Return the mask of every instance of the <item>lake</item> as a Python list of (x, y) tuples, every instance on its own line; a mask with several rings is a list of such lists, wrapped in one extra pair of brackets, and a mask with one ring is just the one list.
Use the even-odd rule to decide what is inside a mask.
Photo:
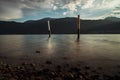
[[(52, 35), (51, 38), (48, 38), (48, 35), (0, 35), (0, 61), (8, 63), (18, 63), (26, 61), (29, 62), (40, 63), (40, 64), (44, 63), (45, 60), (50, 60), (54, 62), (52, 63), (58, 64), (69, 63), (72, 65), (76, 65), (76, 62), (78, 65), (78, 63), (83, 65), (98, 66), (104, 67), (108, 69), (111, 69), (111, 71), (115, 70), (115, 67), (120, 65), (120, 34), (84, 34), (80, 35), (80, 39), (78, 42), (77, 37), (77, 35), (73, 34), (68, 35), (64, 34), (66, 35)], [(39, 51), (38, 53), (35, 51)]]

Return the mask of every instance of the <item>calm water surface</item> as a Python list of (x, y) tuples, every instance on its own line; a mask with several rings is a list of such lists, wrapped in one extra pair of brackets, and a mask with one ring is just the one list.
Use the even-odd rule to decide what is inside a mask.
[[(10, 62), (18, 62), (22, 61), (35, 62), (41, 63), (45, 61), (46, 60), (51, 60), (56, 63), (65, 63), (63, 62), (70, 63), (74, 63), (78, 62), (82, 64), (82, 63), (84, 64), (104, 66), (109, 66), (119, 65), (120, 59), (120, 35), (118, 34), (113, 34), (93, 35), (84, 35), (84, 34), (80, 36), (80, 41), (77, 41), (76, 37), (78, 36), (74, 35), (52, 35), (52, 37), (48, 39), (48, 35), (0, 35), (0, 59), (1, 61)], [(40, 51), (40, 53), (36, 53), (36, 51)], [(64, 60), (65, 59), (67, 60)]]

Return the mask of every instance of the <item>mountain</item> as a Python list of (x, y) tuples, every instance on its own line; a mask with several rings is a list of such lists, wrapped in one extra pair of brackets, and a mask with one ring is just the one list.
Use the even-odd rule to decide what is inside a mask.
[(114, 17), (107, 17), (106, 20), (115, 21), (115, 22), (120, 21), (120, 18)]
[[(77, 19), (75, 18), (71, 18), (68, 17), (64, 18), (46, 18), (38, 20), (30, 20), (23, 23), (14, 22), (10, 22), (0, 21), (0, 34), (47, 34), (48, 32), (47, 27), (48, 29), (47, 25), (47, 21), (50, 20), (51, 26), (51, 32), (54, 34), (73, 34), (77, 33)], [(120, 19), (118, 18), (113, 17), (109, 17), (103, 20), (81, 20), (81, 32), (79, 33), (88, 34), (119, 34), (120, 32)]]

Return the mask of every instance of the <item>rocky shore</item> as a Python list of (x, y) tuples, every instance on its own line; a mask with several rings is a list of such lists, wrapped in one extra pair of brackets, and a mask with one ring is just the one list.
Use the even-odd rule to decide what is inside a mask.
[(91, 69), (93, 68), (89, 66), (80, 67), (82, 66), (75, 66), (75, 67), (68, 65), (70, 64), (65, 64), (64, 66), (62, 65), (54, 65), (51, 61), (47, 61), (42, 65), (40, 65), (32, 63), (26, 63), (24, 62), (18, 65), (19, 64), (6, 64), (1, 62), (0, 65), (0, 80), (120, 80), (120, 75), (119, 71), (117, 74), (110, 75), (106, 74), (105, 75), (102, 69), (102, 67), (99, 67), (95, 70)]

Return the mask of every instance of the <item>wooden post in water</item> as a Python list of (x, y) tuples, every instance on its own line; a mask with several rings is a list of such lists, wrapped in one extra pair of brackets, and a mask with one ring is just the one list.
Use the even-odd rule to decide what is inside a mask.
[(80, 15), (78, 15), (77, 25), (78, 27), (77, 26), (78, 32), (78, 37), (77, 37), (79, 41), (80, 35)]
[(51, 36), (51, 30), (50, 25), (50, 21), (48, 19), (48, 32), (50, 38)]

